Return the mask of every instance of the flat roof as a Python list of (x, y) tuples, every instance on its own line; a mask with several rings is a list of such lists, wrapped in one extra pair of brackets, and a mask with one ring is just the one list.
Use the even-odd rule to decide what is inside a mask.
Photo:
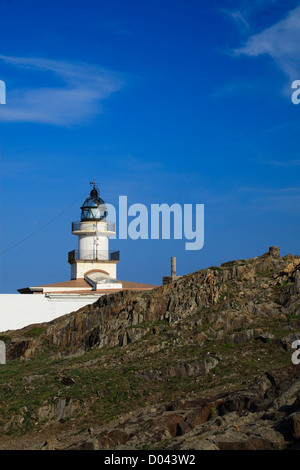
[[(18, 292), (22, 293), (26, 293), (39, 292), (43, 293), (43, 290), (46, 289), (45, 293), (76, 293), (80, 294), (101, 293), (109, 293), (116, 292), (122, 290), (133, 290), (138, 291), (151, 290), (160, 286), (149, 284), (126, 281), (118, 281), (122, 284), (122, 288), (108, 289), (103, 289), (93, 290), (89, 283), (83, 278), (78, 279), (61, 282), (30, 287), (18, 289)], [(51, 290), (47, 292), (48, 287)], [(54, 290), (57, 288), (59, 290)]]
[(39, 287), (43, 288), (48, 287), (69, 287), (91, 289), (91, 287), (89, 283), (83, 278), (78, 278), (78, 279), (67, 281), (49, 284), (42, 285), (38, 286), (33, 286), (35, 287)]

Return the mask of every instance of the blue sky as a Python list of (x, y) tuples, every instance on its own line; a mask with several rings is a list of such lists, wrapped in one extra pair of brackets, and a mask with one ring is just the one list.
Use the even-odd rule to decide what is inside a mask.
[(133, 0), (40, 1), (2, 0), (0, 4), (0, 79), (6, 82), (6, 105), (0, 105), (0, 194), (1, 198), (0, 255), (0, 292), (13, 293), (22, 287), (68, 280), (71, 276), (66, 252), (77, 248), (77, 238), (71, 234), (71, 222), (80, 219), (80, 206), (89, 191), (89, 182), (95, 177), (104, 201), (117, 204), (119, 195), (127, 195), (129, 204), (205, 204), (205, 246), (199, 251), (185, 251), (185, 240), (112, 240), (109, 248), (121, 251), (118, 279), (160, 284), (162, 276), (170, 273), (170, 256), (177, 256), (177, 274), (183, 274), (233, 259), (248, 258), (264, 253), (272, 245), (279, 245), (283, 254), (299, 254), (300, 198), (299, 178), (300, 152), (299, 132), (300, 107), (291, 102), (292, 82), (300, 79), (300, 1), (255, 0), (249, 1), (152, 0), (148, 2)]

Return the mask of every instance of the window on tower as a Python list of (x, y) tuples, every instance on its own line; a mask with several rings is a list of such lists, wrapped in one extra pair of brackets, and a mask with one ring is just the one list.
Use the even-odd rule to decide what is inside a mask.
[(85, 221), (94, 220), (98, 221), (102, 220), (106, 218), (107, 214), (105, 203), (99, 196), (98, 191), (95, 187), (91, 192), (89, 197), (85, 200), (81, 208), (81, 221)]

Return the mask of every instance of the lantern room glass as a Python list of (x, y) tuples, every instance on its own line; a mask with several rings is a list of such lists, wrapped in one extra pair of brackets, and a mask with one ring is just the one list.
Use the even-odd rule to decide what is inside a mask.
[(97, 188), (93, 188), (91, 192), (89, 197), (85, 200), (81, 208), (81, 221), (100, 221), (106, 218), (107, 215), (105, 203), (99, 196)]

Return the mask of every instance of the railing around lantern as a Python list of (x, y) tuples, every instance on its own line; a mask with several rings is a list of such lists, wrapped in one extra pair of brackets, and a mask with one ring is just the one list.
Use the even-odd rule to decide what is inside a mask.
[(119, 261), (120, 259), (120, 252), (118, 251), (103, 251), (99, 250), (95, 251), (91, 250), (81, 250), (79, 255), (79, 250), (73, 250), (68, 253), (68, 262), (71, 263), (81, 260), (100, 260), (107, 261), (105, 260)]
[(80, 222), (81, 221), (72, 222), (72, 232), (78, 231), (82, 231), (86, 230), (90, 232), (103, 231), (115, 232), (115, 230), (116, 224), (112, 222), (106, 222), (102, 220), (100, 221)]

